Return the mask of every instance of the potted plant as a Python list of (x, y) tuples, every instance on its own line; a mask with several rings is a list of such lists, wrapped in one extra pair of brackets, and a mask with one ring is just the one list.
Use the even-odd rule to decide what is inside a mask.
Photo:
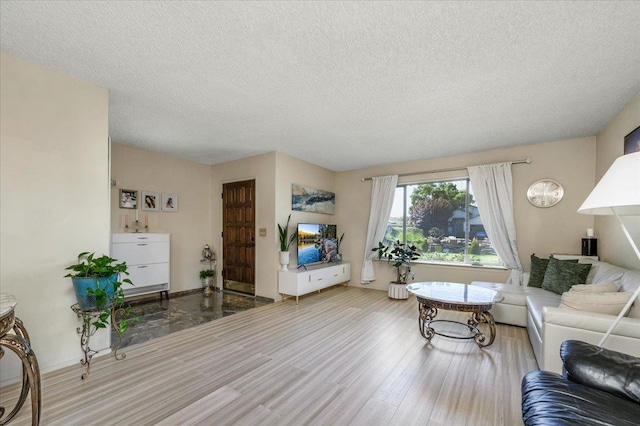
[[(120, 281), (121, 274), (128, 275), (126, 262), (116, 264), (117, 260), (105, 255), (96, 258), (95, 253), (83, 252), (78, 255), (78, 262), (64, 269), (73, 271), (64, 276), (72, 279), (78, 305), (81, 310), (90, 311), (94, 310), (100, 312), (92, 324), (97, 328), (107, 328), (109, 319), (112, 314), (112, 306), (121, 304), (124, 300), (124, 292), (122, 288), (122, 283), (134, 284), (127, 278)], [(130, 313), (128, 308), (124, 310), (122, 319), (118, 322), (113, 319), (113, 328), (120, 333), (124, 333), (132, 321), (127, 319)]]
[(411, 261), (419, 259), (419, 254), (415, 245), (406, 245), (398, 240), (392, 245), (386, 245), (381, 242), (378, 243), (378, 247), (372, 249), (372, 251), (378, 252), (378, 259), (386, 258), (388, 262), (394, 261), (393, 265), (397, 270), (397, 280), (391, 283), (407, 285), (408, 281), (413, 279), (414, 275), (411, 271)]
[(288, 230), (291, 214), (290, 214), (284, 227), (279, 224), (278, 225), (280, 248), (280, 258), (281, 270), (286, 271), (288, 267), (290, 256), (289, 250), (290, 246), (296, 238), (296, 234), (294, 233), (290, 235)]
[(214, 283), (215, 273), (215, 271), (211, 269), (206, 269), (200, 271), (199, 275), (206, 293), (210, 293)]
[(340, 252), (340, 247), (345, 234), (343, 233), (336, 241), (336, 259), (337, 263), (341, 263), (342, 261), (342, 255)]

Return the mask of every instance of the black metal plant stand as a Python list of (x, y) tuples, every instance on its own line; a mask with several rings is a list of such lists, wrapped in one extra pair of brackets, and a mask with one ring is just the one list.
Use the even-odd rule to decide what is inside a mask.
[[(100, 309), (87, 310), (80, 308), (78, 304), (75, 304), (70, 307), (82, 321), (82, 326), (77, 328), (77, 333), (81, 336), (80, 341), (80, 346), (85, 356), (80, 361), (81, 365), (85, 366), (86, 370), (81, 376), (82, 380), (86, 379), (90, 372), (91, 361), (93, 356), (99, 352), (90, 348), (90, 337), (94, 335), (99, 328), (93, 325), (94, 320), (98, 318), (103, 311)], [(113, 306), (111, 312), (111, 319), (112, 326), (118, 335), (118, 344), (110, 346), (116, 360), (122, 360), (127, 356), (123, 353), (117, 354), (122, 342), (122, 333), (117, 326), (116, 316), (124, 313), (124, 308), (117, 308)]]

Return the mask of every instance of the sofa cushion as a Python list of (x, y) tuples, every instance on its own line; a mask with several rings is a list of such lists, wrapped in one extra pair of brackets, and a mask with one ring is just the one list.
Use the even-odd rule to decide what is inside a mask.
[(561, 261), (551, 258), (548, 265), (542, 285), (543, 289), (559, 294), (569, 291), (572, 285), (577, 284), (584, 284), (591, 268), (590, 264), (571, 263), (566, 261)]
[(632, 292), (616, 292), (602, 293), (580, 292), (570, 291), (562, 294), (560, 308), (567, 309), (599, 313), (611, 315), (618, 315), (632, 296)]
[(600, 293), (617, 292), (618, 288), (614, 282), (604, 282), (606, 283), (590, 284), (577, 284), (571, 287), (570, 292), (595, 293)]
[(631, 307), (626, 316), (630, 318), (636, 318), (640, 319), (640, 301), (636, 300), (632, 306)]
[(513, 285), (497, 283), (485, 282), (476, 282), (474, 281), (471, 285), (478, 286), (496, 291), (500, 293), (504, 298), (500, 303), (505, 304), (524, 306), (526, 302), (526, 293), (525, 291), (526, 287), (517, 286)]
[(620, 281), (620, 291), (629, 291), (634, 292), (640, 285), (640, 270), (627, 270), (623, 275)]
[(544, 307), (558, 307), (561, 300), (561, 296), (550, 292), (544, 292), (547, 294), (539, 295), (531, 295), (527, 297), (526, 304), (529, 314), (532, 319), (537, 330), (541, 334)]
[(624, 268), (604, 262), (594, 261), (590, 259), (580, 259), (578, 263), (583, 264), (591, 264), (592, 266), (591, 270), (587, 278), (586, 283), (616, 282), (620, 281), (622, 277), (628, 270)]

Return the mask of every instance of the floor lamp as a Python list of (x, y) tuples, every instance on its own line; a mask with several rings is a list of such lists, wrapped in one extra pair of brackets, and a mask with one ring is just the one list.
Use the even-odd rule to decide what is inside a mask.
[[(578, 210), (579, 213), (595, 215), (613, 215), (621, 226), (623, 232), (640, 261), (640, 252), (620, 217), (627, 215), (640, 215), (640, 151), (617, 158)], [(640, 287), (639, 287), (616, 318), (598, 344), (600, 348), (640, 294)]]

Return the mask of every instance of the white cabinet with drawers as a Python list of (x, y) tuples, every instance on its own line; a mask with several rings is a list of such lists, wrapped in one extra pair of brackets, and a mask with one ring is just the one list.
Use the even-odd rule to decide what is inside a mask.
[(326, 264), (310, 266), (307, 270), (302, 269), (283, 271), (279, 271), (279, 293), (285, 296), (295, 296), (297, 304), (299, 296), (323, 289), (341, 283), (347, 283), (350, 279), (350, 263), (342, 263), (329, 266)]
[(127, 264), (129, 275), (120, 278), (129, 278), (134, 285), (123, 283), (123, 289), (126, 297), (157, 292), (165, 293), (168, 299), (168, 292), (170, 288), (170, 234), (166, 233), (112, 233), (111, 257)]

